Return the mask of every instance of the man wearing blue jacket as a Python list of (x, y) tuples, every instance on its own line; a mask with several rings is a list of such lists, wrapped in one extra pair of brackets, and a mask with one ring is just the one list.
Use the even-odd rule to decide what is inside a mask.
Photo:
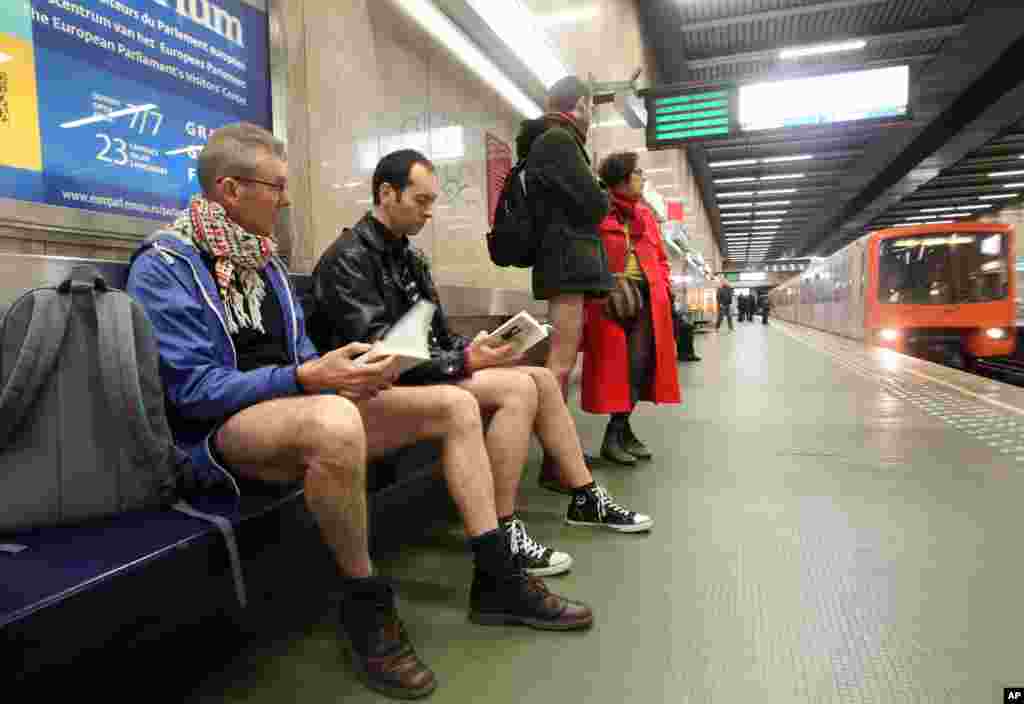
[(303, 314), (293, 295), (273, 235), (278, 212), (288, 205), (286, 159), (282, 143), (261, 127), (242, 123), (217, 129), (199, 156), (198, 173), (202, 192), (172, 226), (149, 237), (133, 257), (127, 290), (144, 306), (156, 333), (171, 425), (177, 443), (190, 454), (199, 480), (206, 485), (225, 484), (240, 492), (239, 480), (304, 481), (306, 501), (334, 555), (343, 579), (342, 628), (350, 643), (357, 674), (372, 689), (404, 699), (427, 695), (437, 686), (433, 672), (418, 658), (397, 615), (391, 588), (373, 573), (367, 549), (366, 462), (422, 438), (439, 437), (444, 443), (443, 472), (476, 556), (469, 617), (480, 624), (516, 623), (553, 631), (586, 628), (593, 623), (589, 606), (550, 593), (539, 579), (527, 577), (498, 527), (493, 484), (477, 401), (462, 389), (391, 389), (398, 368), (393, 357), (358, 365), (352, 360), (370, 347), (356, 342), (318, 356), (306, 334)]

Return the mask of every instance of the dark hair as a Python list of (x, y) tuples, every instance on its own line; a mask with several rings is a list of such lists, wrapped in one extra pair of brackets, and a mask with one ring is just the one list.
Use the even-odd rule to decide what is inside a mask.
[(380, 205), (380, 188), (385, 183), (391, 184), (399, 193), (399, 199), (402, 192), (409, 185), (411, 169), (417, 164), (421, 164), (429, 171), (433, 173), (435, 169), (433, 164), (424, 154), (412, 149), (403, 149), (389, 154), (382, 158), (376, 168), (372, 180), (373, 196), (373, 205)]
[(568, 76), (559, 80), (549, 88), (547, 97), (548, 109), (557, 112), (572, 112), (581, 98), (591, 96), (591, 91), (588, 85), (575, 76)]
[(633, 172), (637, 168), (638, 158), (638, 153), (626, 151), (624, 152), (616, 152), (609, 155), (601, 162), (599, 169), (599, 176), (608, 188), (614, 188), (628, 182)]
[(210, 136), (207, 143), (199, 154), (197, 168), (198, 178), (204, 195), (210, 196), (218, 179), (225, 176), (255, 177), (260, 160), (270, 154), (283, 160), (287, 158), (283, 142), (275, 137), (267, 130), (254, 124), (242, 122), (226, 125), (215, 130)]

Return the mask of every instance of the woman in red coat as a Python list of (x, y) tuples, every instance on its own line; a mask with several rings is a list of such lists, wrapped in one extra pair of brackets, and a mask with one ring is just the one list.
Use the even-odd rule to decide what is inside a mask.
[[(669, 266), (658, 225), (652, 213), (641, 201), (644, 177), (635, 152), (622, 152), (609, 155), (601, 164), (599, 174), (610, 190), (612, 209), (600, 227), (611, 273), (622, 272), (637, 283), (643, 295), (643, 305), (637, 318), (628, 324), (620, 324), (606, 314), (604, 300), (592, 300), (586, 305), (583, 343), (582, 408), (589, 413), (611, 414), (601, 451), (602, 457), (621, 464), (635, 464), (638, 459), (650, 459), (651, 453), (632, 431), (629, 418), (637, 402), (644, 401), (663, 404), (680, 402), (669, 276)], [(633, 253), (627, 258), (627, 232), (632, 242)]]

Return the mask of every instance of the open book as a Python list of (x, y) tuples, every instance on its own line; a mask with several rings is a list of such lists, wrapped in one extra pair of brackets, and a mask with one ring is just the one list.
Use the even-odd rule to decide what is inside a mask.
[(364, 364), (391, 355), (398, 357), (400, 374), (430, 360), (430, 354), (428, 342), (432, 320), (436, 309), (436, 305), (422, 298), (398, 320), (371, 349), (353, 360), (358, 364)]
[(523, 353), (544, 339), (549, 336), (550, 326), (540, 323), (526, 311), (522, 311), (490, 333), (487, 339), (487, 344), (497, 347), (510, 343), (515, 354)]

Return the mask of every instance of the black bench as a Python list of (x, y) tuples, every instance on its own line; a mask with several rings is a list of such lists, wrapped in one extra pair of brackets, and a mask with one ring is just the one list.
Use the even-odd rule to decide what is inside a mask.
[[(228, 517), (234, 525), (251, 602), (244, 612), (237, 603), (223, 538), (209, 523), (170, 510), (127, 514), (74, 527), (57, 527), (0, 537), (0, 544), (15, 544), (26, 548), (18, 552), (0, 551), (0, 669), (11, 673), (15, 682), (33, 681), (56, 665), (106, 662), (113, 649), (126, 654), (138, 643), (157, 641), (192, 624), (221, 620), (246, 627), (260, 622), (283, 603), (318, 608), (317, 594), (326, 597), (335, 572), (332, 561), (305, 506), (300, 484), (280, 486), (262, 485), (246, 492), (240, 503), (230, 496), (207, 496), (195, 502), (196, 508)], [(426, 521), (450, 519), (454, 511), (443, 485), (432, 478), (440, 455), (437, 445), (425, 443), (405, 449), (370, 469), (370, 527), (374, 547), (399, 538), (412, 522), (420, 530)], [(94, 266), (114, 287), (125, 288), (127, 264), (53, 257), (0, 255), (0, 316), (18, 294), (35, 286), (52, 285), (62, 280), (74, 265)], [(301, 294), (309, 287), (309, 276), (293, 275), (293, 284)]]

